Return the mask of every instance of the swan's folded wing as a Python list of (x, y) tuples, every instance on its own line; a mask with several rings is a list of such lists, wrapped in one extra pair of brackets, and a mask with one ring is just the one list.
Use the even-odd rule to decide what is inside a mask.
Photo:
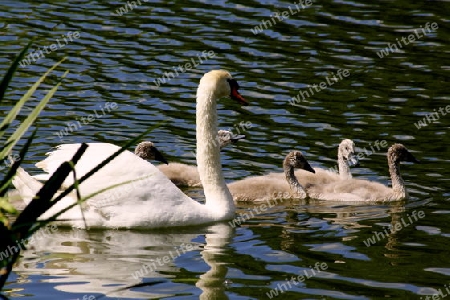
[[(88, 204), (98, 207), (114, 205), (127, 199), (130, 201), (144, 201), (149, 199), (162, 198), (170, 198), (174, 201), (187, 198), (181, 191), (177, 188), (153, 165), (149, 162), (140, 158), (130, 151), (125, 151), (110, 162), (81, 184), (79, 188), (82, 198), (115, 185), (119, 185), (112, 189), (105, 191), (89, 200)], [(121, 147), (106, 143), (89, 143), (87, 149), (75, 167), (76, 174), (78, 179), (87, 173), (118, 150)], [(70, 160), (81, 144), (65, 144), (57, 147), (55, 151), (51, 152), (45, 160), (35, 164), (51, 175), (65, 161)], [(67, 177), (64, 183), (64, 187), (70, 186), (74, 181), (72, 174)]]

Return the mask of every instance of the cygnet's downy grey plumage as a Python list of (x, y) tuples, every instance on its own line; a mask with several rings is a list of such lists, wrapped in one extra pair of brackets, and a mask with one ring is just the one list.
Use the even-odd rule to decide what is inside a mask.
[(405, 161), (418, 163), (418, 161), (407, 149), (403, 144), (394, 144), (388, 149), (387, 156), (389, 171), (392, 183), (392, 189), (386, 186), (377, 182), (358, 179), (350, 179), (337, 181), (327, 184), (321, 184), (312, 185), (306, 188), (308, 195), (312, 198), (323, 200), (350, 201), (394, 201), (408, 198), (408, 194), (405, 185), (404, 181), (400, 173), (400, 162)]
[[(296, 170), (295, 173), (300, 183), (306, 188), (311, 185), (323, 184), (327, 184), (336, 181), (352, 178), (352, 175), (350, 169), (351, 166), (357, 166), (359, 162), (357, 158), (355, 149), (355, 145), (353, 141), (349, 139), (345, 139), (341, 141), (338, 147), (338, 168), (339, 174), (332, 171), (319, 168), (314, 168), (316, 174), (300, 169)], [(270, 173), (274, 176), (279, 178), (284, 177), (284, 173)]]
[[(190, 165), (179, 163), (172, 163), (165, 165), (159, 165), (158, 167), (161, 172), (172, 181), (175, 185), (179, 186), (196, 187), (200, 187), (202, 186), (197, 168), (197, 166)], [(235, 135), (231, 132), (226, 130), (219, 130), (217, 136), (219, 144), (220, 149), (232, 143), (234, 144), (239, 140), (245, 138), (245, 135)], [(139, 155), (138, 153), (135, 154)]]
[(307, 197), (304, 189), (295, 176), (294, 169), (299, 168), (314, 173), (314, 171), (300, 151), (291, 151), (285, 158), (283, 162), (284, 178), (275, 177), (270, 174), (262, 176), (249, 177), (229, 184), (228, 187), (232, 195), (234, 201), (249, 201), (253, 202), (258, 201), (264, 201), (274, 199), (303, 199)]

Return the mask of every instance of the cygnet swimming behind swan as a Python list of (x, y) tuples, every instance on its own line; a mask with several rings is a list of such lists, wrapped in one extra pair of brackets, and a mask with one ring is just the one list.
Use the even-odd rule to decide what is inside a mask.
[(290, 198), (299, 199), (303, 199), (307, 197), (304, 189), (297, 179), (294, 174), (294, 168), (300, 168), (309, 172), (315, 172), (300, 151), (292, 151), (284, 159), (283, 164), (284, 174), (285, 178), (276, 178), (270, 174), (262, 176), (249, 177), (229, 184), (228, 187), (232, 195), (234, 201), (264, 201), (274, 199), (286, 199)]
[[(355, 145), (353, 141), (349, 139), (345, 139), (341, 141), (338, 147), (338, 168), (339, 172), (338, 174), (330, 170), (319, 168), (314, 168), (316, 174), (300, 169), (296, 170), (295, 173), (300, 183), (306, 188), (311, 185), (324, 184), (330, 183), (336, 181), (352, 178), (352, 175), (350, 170), (350, 166), (357, 166), (359, 162), (357, 156), (356, 157)], [(271, 175), (279, 177), (279, 178), (284, 177), (284, 173), (271, 173)]]
[(312, 198), (323, 200), (350, 201), (393, 201), (405, 199), (408, 195), (404, 181), (400, 174), (400, 162), (402, 161), (419, 163), (419, 162), (407, 149), (403, 144), (394, 144), (388, 149), (387, 156), (388, 163), (392, 184), (392, 189), (386, 186), (377, 182), (358, 179), (349, 179), (321, 185), (319, 184), (310, 186), (306, 188), (308, 195)]
[[(198, 187), (202, 187), (199, 174), (196, 166), (179, 163), (172, 163), (165, 165), (159, 165), (158, 167), (161, 172), (172, 181), (175, 185), (179, 186)], [(232, 143), (235, 143), (239, 140), (245, 138), (245, 135), (235, 135), (231, 132), (226, 130), (219, 130), (217, 136), (219, 144), (220, 149)], [(136, 151), (134, 152), (139, 155)]]

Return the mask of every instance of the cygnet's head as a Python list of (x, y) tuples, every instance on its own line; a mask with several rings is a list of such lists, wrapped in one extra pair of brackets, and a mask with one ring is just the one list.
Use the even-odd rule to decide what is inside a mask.
[(218, 132), (218, 136), (220, 149), (230, 144), (230, 143), (234, 143), (233, 144), (238, 142), (238, 140), (243, 139), (247, 136), (243, 135), (235, 135), (231, 132), (227, 130), (219, 130)]
[(338, 150), (338, 157), (343, 157), (343, 158), (347, 163), (350, 167), (359, 165), (359, 161), (356, 155), (355, 146), (354, 142), (352, 140), (348, 139), (344, 139), (339, 145)]
[(157, 160), (162, 162), (166, 164), (168, 164), (168, 162), (154, 145), (153, 143), (149, 141), (145, 141), (138, 144), (135, 149), (135, 154), (143, 159), (152, 160)]
[(217, 99), (224, 97), (229, 97), (234, 100), (238, 101), (242, 105), (248, 105), (248, 103), (241, 95), (238, 91), (239, 85), (235, 79), (233, 79), (230, 73), (224, 70), (213, 70), (205, 74), (201, 79), (197, 92), (197, 96), (201, 94), (207, 94), (212, 92)]
[(389, 148), (387, 153), (388, 161), (390, 161), (396, 164), (397, 164), (402, 161), (418, 163), (420, 163), (407, 149), (403, 144), (395, 143), (397, 144), (394, 144)]
[(284, 167), (290, 167), (303, 169), (310, 172), (315, 173), (315, 171), (310, 165), (306, 159), (300, 151), (291, 151), (286, 157), (284, 161)]

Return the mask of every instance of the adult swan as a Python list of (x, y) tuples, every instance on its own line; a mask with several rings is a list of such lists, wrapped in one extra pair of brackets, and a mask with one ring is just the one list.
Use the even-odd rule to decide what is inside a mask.
[[(197, 147), (197, 165), (206, 200), (204, 205), (188, 197), (154, 166), (150, 163), (127, 151), (120, 155), (80, 185), (80, 191), (83, 197), (111, 185), (137, 179), (132, 183), (120, 186), (102, 193), (90, 199), (80, 207), (76, 207), (63, 215), (66, 224), (75, 226), (84, 227), (83, 216), (88, 227), (125, 228), (151, 228), (196, 225), (231, 219), (235, 216), (235, 206), (222, 174), (219, 145), (217, 141), (217, 100), (223, 97), (229, 97), (247, 106), (246, 100), (238, 93), (239, 85), (228, 72), (221, 70), (213, 70), (203, 75), (197, 90), (196, 125)], [(91, 143), (82, 158), (75, 167), (78, 179), (119, 148), (115, 145), (102, 143)], [(60, 146), (38, 165), (48, 172), (53, 173), (60, 164), (71, 157), (80, 144), (66, 144)], [(21, 187), (37, 183), (25, 172), (19, 172), (15, 181), (16, 188), (20, 191)], [(59, 207), (73, 203), (77, 199), (73, 196), (65, 198)]]

